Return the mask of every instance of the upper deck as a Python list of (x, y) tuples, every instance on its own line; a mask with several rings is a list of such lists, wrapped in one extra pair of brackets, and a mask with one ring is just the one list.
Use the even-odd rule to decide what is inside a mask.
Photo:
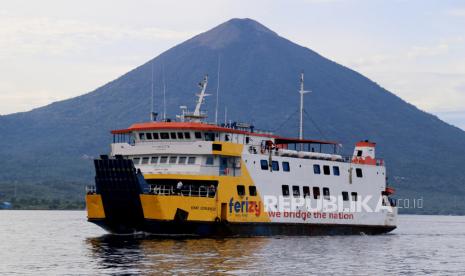
[[(305, 144), (309, 146), (313, 145), (329, 145), (336, 149), (338, 143), (333, 141), (327, 141), (303, 139), (281, 137), (270, 132), (260, 131), (255, 130), (253, 126), (234, 123), (230, 125), (220, 125), (198, 122), (148, 122), (144, 123), (136, 123), (125, 129), (114, 130), (111, 132), (114, 136), (114, 142), (127, 141), (133, 143), (156, 142), (175, 142), (198, 141), (219, 141), (236, 143), (248, 145), (260, 144), (264, 141), (270, 141), (275, 144), (280, 148), (286, 148), (291, 144)], [(129, 137), (124, 136), (129, 135)]]

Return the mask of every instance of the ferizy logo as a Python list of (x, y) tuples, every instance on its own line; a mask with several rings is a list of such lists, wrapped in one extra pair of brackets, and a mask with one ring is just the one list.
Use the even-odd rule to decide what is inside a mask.
[(253, 201), (249, 201), (247, 196), (244, 201), (236, 201), (235, 202), (233, 198), (230, 199), (229, 206), (229, 212), (232, 213), (233, 211), (237, 214), (242, 213), (242, 214), (253, 213), (257, 216), (259, 216), (261, 212), (260, 203), (261, 202)]

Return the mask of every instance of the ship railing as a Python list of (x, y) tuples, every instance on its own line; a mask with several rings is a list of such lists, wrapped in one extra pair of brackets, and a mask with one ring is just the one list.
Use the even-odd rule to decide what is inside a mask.
[[(155, 174), (175, 174), (194, 175), (205, 174), (203, 175), (224, 176), (241, 176), (241, 171), (240, 167), (230, 167), (232, 166), (224, 167), (216, 165), (190, 165), (194, 167), (193, 169), (179, 169), (178, 166), (180, 165), (173, 164), (175, 165), (170, 164), (156, 165), (147, 164), (139, 166), (147, 166), (149, 169), (144, 169), (144, 173)], [(156, 166), (151, 171), (150, 166)]]
[(86, 194), (96, 194), (96, 186), (94, 185), (88, 185), (84, 188), (86, 189)]
[(279, 150), (273, 149), (269, 149), (262, 147), (252, 145), (248, 147), (248, 152), (251, 154), (260, 154), (269, 156), (270, 152), (272, 156), (279, 156), (295, 158), (306, 159), (324, 160), (331, 161), (349, 163), (367, 164), (372, 165), (381, 166), (385, 166), (385, 162), (384, 159), (378, 158), (374, 159), (373, 163), (353, 162), (354, 156), (352, 155), (324, 154), (327, 155), (323, 157), (315, 156), (309, 156), (313, 152), (301, 151), (296, 151), (290, 154), (282, 154)]
[(180, 189), (178, 189), (171, 185), (151, 185), (149, 189), (149, 194), (170, 196), (175, 195), (181, 196), (198, 197), (208, 197), (212, 198), (216, 196), (216, 188), (214, 187), (201, 186), (195, 187), (191, 185), (187, 185)]
[(343, 158), (344, 162), (358, 164), (364, 164), (380, 166), (385, 166), (385, 162), (384, 159), (378, 158), (372, 159), (369, 161), (368, 162), (363, 160), (364, 159), (359, 159), (355, 161), (354, 160), (355, 156), (350, 155), (348, 156), (343, 156)]
[(252, 133), (253, 134), (262, 134), (273, 135), (273, 132), (268, 130), (254, 128), (256, 127), (247, 123), (240, 122), (222, 123), (206, 122), (207, 124), (212, 125), (213, 125), (229, 129), (240, 130)]

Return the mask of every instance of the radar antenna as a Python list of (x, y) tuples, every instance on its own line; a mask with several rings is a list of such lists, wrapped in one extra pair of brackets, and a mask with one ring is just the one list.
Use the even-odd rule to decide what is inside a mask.
[(220, 56), (218, 56), (218, 60), (217, 77), (217, 81), (216, 98), (215, 115), (215, 124), (218, 124), (218, 113), (219, 95), (220, 77), (220, 72), (221, 60)]
[(187, 119), (194, 122), (201, 122), (201, 120), (207, 117), (206, 113), (200, 110), (202, 105), (205, 101), (205, 97), (211, 95), (206, 93), (206, 90), (208, 82), (208, 75), (205, 75), (204, 79), (199, 83), (199, 88), (201, 89), (200, 93), (196, 94), (198, 98), (196, 104), (196, 106), (194, 112), (187, 112), (185, 107), (183, 106), (182, 105), (181, 110), (183, 110), (183, 114), (180, 117), (183, 122), (186, 118)]
[(303, 103), (304, 99), (303, 95), (312, 91), (305, 91), (304, 88), (304, 73), (302, 70), (300, 78), (300, 92), (299, 90), (300, 96), (300, 115), (299, 134), (299, 139), (302, 140), (303, 138), (303, 119), (304, 105)]
[(151, 105), (150, 120), (152, 121), (156, 121), (156, 120), (158, 113), (154, 112), (154, 66), (154, 62), (152, 59), (151, 66)]

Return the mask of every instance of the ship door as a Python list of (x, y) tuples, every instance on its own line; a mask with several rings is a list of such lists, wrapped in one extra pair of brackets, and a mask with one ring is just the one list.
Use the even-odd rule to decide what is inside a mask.
[(227, 221), (227, 203), (222, 203), (221, 206), (221, 221)]
[(220, 175), (227, 175), (228, 173), (228, 158), (226, 157), (220, 157), (219, 176)]

